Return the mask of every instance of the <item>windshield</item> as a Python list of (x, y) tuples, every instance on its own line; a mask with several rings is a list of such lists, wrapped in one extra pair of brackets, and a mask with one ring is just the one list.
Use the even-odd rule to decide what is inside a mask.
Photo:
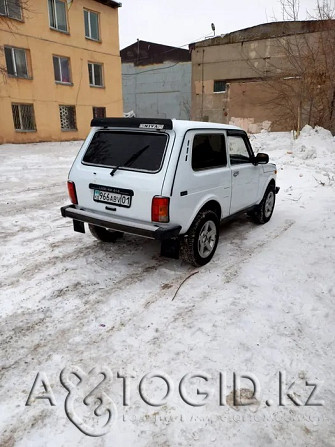
[[(112, 168), (122, 169), (122, 168), (155, 172), (159, 171), (161, 166), (168, 138), (167, 134), (136, 132), (108, 131), (97, 131), (94, 135), (90, 144), (83, 158), (83, 163)], [(131, 165), (128, 160), (132, 160)]]

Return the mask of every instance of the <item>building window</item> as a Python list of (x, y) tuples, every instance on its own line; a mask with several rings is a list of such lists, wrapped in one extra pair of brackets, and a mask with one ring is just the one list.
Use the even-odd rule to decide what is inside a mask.
[(77, 130), (76, 121), (76, 111), (75, 106), (61, 105), (59, 107), (61, 126), (61, 130), (64, 131), (72, 131)]
[(98, 13), (86, 10), (84, 10), (84, 15), (85, 33), (85, 37), (94, 40), (98, 40), (100, 39), (99, 32), (99, 20)]
[(103, 83), (102, 66), (101, 64), (92, 63), (88, 63), (89, 81), (90, 86), (94, 86), (103, 87)]
[(65, 1), (59, 0), (48, 0), (49, 16), (49, 23), (51, 28), (61, 31), (66, 32), (68, 31), (66, 13), (66, 6)]
[(224, 135), (220, 134), (199, 134), (194, 136), (192, 151), (192, 167), (194, 171), (205, 169), (215, 168), (219, 167), (223, 167), (227, 165), (227, 159), (226, 152), (225, 139)]
[(13, 19), (22, 20), (22, 11), (21, 9), (20, 0), (0, 0), (0, 15), (6, 16)]
[(104, 107), (93, 107), (93, 118), (105, 118), (106, 116), (106, 108)]
[(27, 55), (27, 50), (20, 48), (6, 47), (4, 48), (5, 54), (6, 64), (8, 76), (9, 75), (22, 78), (28, 78), (29, 76), (28, 72)]
[(32, 104), (12, 104), (12, 111), (15, 130), (20, 131), (35, 131), (36, 129), (34, 113), (34, 109)]
[(215, 80), (214, 83), (214, 92), (225, 92), (227, 87), (226, 81), (220, 80)]
[(70, 62), (69, 58), (57, 56), (53, 56), (54, 75), (56, 83), (57, 82), (67, 84), (71, 84), (70, 66)]

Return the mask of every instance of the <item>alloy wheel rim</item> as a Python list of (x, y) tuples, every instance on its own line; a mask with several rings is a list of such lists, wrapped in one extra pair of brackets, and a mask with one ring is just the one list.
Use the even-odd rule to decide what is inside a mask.
[(264, 213), (266, 218), (267, 218), (271, 215), (274, 205), (274, 195), (273, 191), (270, 191), (267, 197), (265, 202)]
[(211, 255), (214, 249), (216, 241), (217, 233), (216, 225), (213, 221), (209, 220), (203, 226), (199, 234), (198, 241), (198, 250), (199, 254), (202, 258), (206, 258)]

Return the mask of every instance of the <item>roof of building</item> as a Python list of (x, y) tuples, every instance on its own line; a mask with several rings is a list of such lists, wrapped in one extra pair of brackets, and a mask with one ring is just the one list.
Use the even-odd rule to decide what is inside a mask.
[(190, 44), (190, 49), (216, 45), (222, 45), (247, 41), (258, 40), (262, 39), (275, 38), (297, 34), (303, 34), (323, 31), (331, 29), (335, 29), (335, 20), (311, 20), (307, 21), (290, 21), (272, 22), (258, 25), (218, 36), (198, 42)]
[(126, 47), (120, 51), (120, 54), (122, 63), (133, 63), (137, 66), (143, 66), (163, 63), (167, 61), (176, 62), (187, 62), (191, 61), (191, 55), (189, 50), (145, 41), (140, 40)]
[(122, 6), (122, 3), (116, 2), (118, 1), (108, 0), (94, 0), (96, 1), (107, 6), (109, 6), (113, 8), (118, 8)]

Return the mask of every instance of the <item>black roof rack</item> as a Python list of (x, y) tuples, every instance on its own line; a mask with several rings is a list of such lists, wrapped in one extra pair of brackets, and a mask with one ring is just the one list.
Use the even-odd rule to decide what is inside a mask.
[(130, 128), (153, 129), (159, 129), (157, 130), (166, 129), (173, 130), (173, 123), (171, 119), (147, 118), (94, 118), (91, 122), (91, 127), (121, 127)]

